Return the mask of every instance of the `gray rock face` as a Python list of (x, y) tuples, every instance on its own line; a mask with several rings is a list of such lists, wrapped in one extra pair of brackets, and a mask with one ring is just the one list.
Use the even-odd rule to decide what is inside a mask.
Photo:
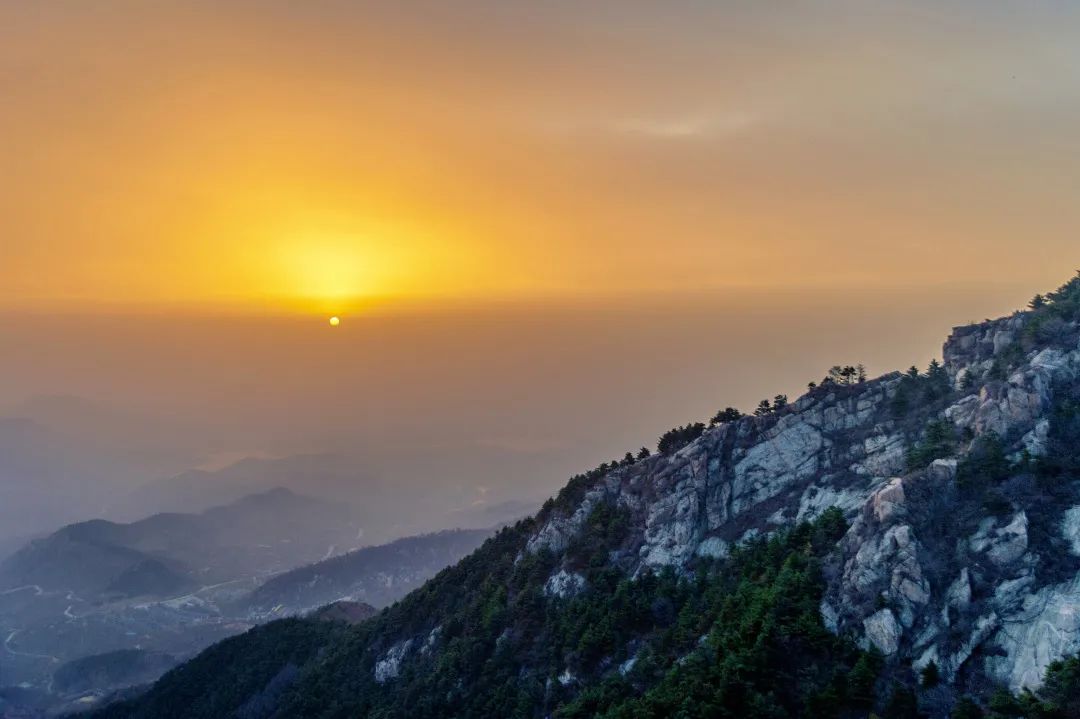
[(1062, 523), (1062, 535), (1069, 543), (1070, 549), (1073, 555), (1080, 556), (1080, 506), (1074, 506), (1064, 512)]
[(1028, 545), (1028, 521), (1025, 513), (1021, 511), (1006, 525), (999, 528), (994, 518), (989, 518), (983, 521), (978, 532), (969, 541), (971, 549), (977, 553), (985, 552), (988, 559), (998, 566), (1008, 566), (1017, 560), (1026, 552)]
[(1021, 606), (1015, 611), (1002, 617), (999, 630), (994, 636), (993, 643), (1001, 650), (1000, 654), (986, 657), (987, 672), (1005, 682), (1011, 689), (1016, 690), (1026, 687), (1033, 688), (1041, 684), (1047, 666), (1053, 661), (1080, 651), (1080, 575), (1068, 582), (1044, 588), (1033, 594), (1024, 594)]
[(411, 639), (394, 644), (376, 663), (374, 669), (374, 678), (379, 684), (387, 682), (399, 676), (402, 662), (408, 655), (412, 649), (414, 643)]
[[(919, 557), (924, 551), (911, 526), (903, 521), (906, 515), (904, 479), (895, 478), (872, 494), (851, 526), (841, 545), (845, 560), (838, 595), (841, 619), (854, 621), (864, 614), (863, 606), (869, 599), (875, 604), (883, 600), (898, 612), (899, 620), (894, 638), (899, 641), (900, 635), (914, 626), (916, 616), (930, 599), (930, 585), (923, 572)], [(883, 620), (877, 611), (878, 623)], [(891, 610), (890, 617), (897, 618)]]
[(946, 591), (944, 599), (944, 605), (946, 609), (953, 608), (960, 610), (966, 610), (971, 603), (972, 593), (970, 578), (968, 568), (962, 568), (959, 576), (949, 587)]
[(545, 593), (551, 596), (556, 596), (562, 598), (574, 596), (584, 589), (586, 583), (584, 577), (577, 573), (568, 572), (564, 569), (561, 569), (551, 576), (545, 586)]
[[(944, 415), (958, 427), (979, 434), (993, 433), (1004, 438), (1017, 431), (1024, 436), (1023, 445), (1036, 456), (1044, 451), (1049, 423), (1046, 416), (1052, 396), (1052, 385), (1055, 380), (1075, 380), (1080, 374), (1080, 354), (1075, 347), (1070, 351), (1047, 348), (1034, 354), (1004, 382), (986, 384), (976, 393), (965, 397), (944, 411)], [(945, 365), (952, 374), (962, 374), (979, 370), (988, 362), (971, 360), (973, 364), (963, 365), (963, 353), (946, 351), (946, 357), (952, 356), (952, 364)], [(1010, 318), (1010, 327), (1017, 318)], [(1011, 335), (1014, 330), (1010, 329), (1006, 332)]]
[(994, 358), (1010, 345), (1022, 331), (1025, 319), (1023, 314), (1018, 313), (1011, 316), (988, 322), (955, 328), (943, 351), (944, 364), (950, 375), (958, 382), (968, 373), (980, 378), (993, 364)]
[(885, 655), (888, 656), (896, 653), (900, 645), (901, 629), (891, 609), (883, 609), (862, 620), (867, 644), (874, 646)]
[[(1038, 682), (1048, 662), (1080, 647), (1080, 577), (1048, 585), (1039, 583), (1046, 550), (1033, 548), (1032, 517), (1020, 500), (1001, 518), (984, 514), (962, 526), (947, 508), (958, 501), (958, 462), (980, 437), (996, 435), (1014, 457), (1046, 453), (1055, 386), (1080, 380), (1080, 347), (1050, 346), (1021, 350), (1027, 314), (1021, 313), (1003, 319), (956, 329), (944, 347), (944, 367), (955, 389), (948, 400), (896, 414), (892, 401), (906, 380), (896, 373), (853, 386), (828, 385), (815, 389), (778, 412), (719, 425), (678, 451), (614, 469), (594, 483), (571, 510), (552, 513), (530, 540), (527, 551), (563, 552), (581, 531), (593, 509), (601, 502), (613, 503), (629, 514), (632, 536), (612, 560), (632, 573), (666, 565), (681, 568), (699, 556), (722, 557), (734, 543), (816, 516), (831, 505), (842, 509), (851, 526), (840, 544), (821, 611), (826, 625), (835, 632), (852, 632), (893, 660), (921, 667), (934, 660), (949, 681), (965, 666), (1015, 687)], [(911, 472), (905, 455), (932, 419), (946, 419), (957, 428), (957, 457), (940, 459)], [(1068, 510), (1053, 531), (1080, 557), (1080, 504)], [(549, 593), (575, 592), (572, 576), (562, 570), (549, 580)], [(1002, 355), (1014, 358), (1006, 377), (999, 372)]]
[[(955, 487), (957, 460), (938, 460), (925, 471), (891, 480), (871, 495), (842, 542), (843, 572), (829, 591), (830, 625), (837, 631), (859, 627), (866, 641), (886, 654), (909, 655), (916, 670), (934, 660), (948, 681), (966, 664), (1013, 689), (1040, 684), (1048, 663), (1080, 649), (1080, 575), (1063, 583), (1038, 587), (1037, 578), (1043, 557), (1032, 552), (1029, 515), (1023, 508), (1003, 517), (984, 516), (970, 535), (956, 538), (960, 548), (931, 553), (919, 538), (919, 532), (949, 535), (952, 516), (934, 514), (934, 502), (944, 502)], [(941, 415), (970, 437), (992, 434), (1006, 441), (1018, 457), (1023, 449), (1035, 457), (1046, 451), (1054, 383), (1077, 381), (1080, 355), (1076, 348), (1045, 348), (1033, 351), (1003, 381), (985, 383), (943, 410)], [(959, 387), (968, 373), (980, 378), (993, 364), (996, 354), (1011, 346), (1023, 328), (1023, 315), (957, 331), (945, 348), (946, 368)], [(1080, 553), (1080, 506), (1065, 511), (1058, 530), (1073, 551)], [(977, 597), (974, 587), (976, 573), (982, 587)], [(891, 615), (876, 608), (884, 600)], [(912, 514), (921, 515), (922, 522), (912, 522)], [(911, 495), (920, 497), (912, 507)]]
[(820, 455), (826, 441), (820, 429), (800, 415), (785, 415), (773, 426), (763, 432), (764, 439), (744, 450), (735, 451), (733, 458), (737, 460), (733, 466), (731, 484), (732, 496), (730, 512), (734, 514), (745, 510), (798, 482), (815, 476), (819, 471), (822, 459)]
[(708, 430), (704, 436), (674, 454), (649, 458), (630, 467), (616, 469), (589, 491), (573, 513), (553, 517), (531, 539), (528, 550), (564, 551), (599, 501), (614, 501), (640, 519), (641, 539), (634, 568), (670, 565), (681, 566), (696, 555), (722, 556), (730, 543), (744, 537), (748, 531), (767, 532), (797, 519), (809, 519), (833, 505), (854, 514), (876, 486), (904, 467), (904, 438), (891, 430), (887, 404), (900, 377), (890, 375), (874, 381), (805, 396), (775, 416), (749, 417)]

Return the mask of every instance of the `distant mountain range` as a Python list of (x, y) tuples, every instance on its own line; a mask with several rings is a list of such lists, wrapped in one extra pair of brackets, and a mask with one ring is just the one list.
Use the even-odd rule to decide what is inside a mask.
[(352, 548), (357, 543), (358, 528), (346, 510), (328, 502), (298, 495), (286, 489), (275, 489), (197, 514), (159, 514), (127, 525), (97, 519), (67, 526), (44, 538), (33, 541), (0, 563), (0, 590), (32, 584), (47, 591), (63, 590), (75, 592), (84, 598), (167, 597), (195, 587), (277, 572)]
[(354, 624), (367, 619), (475, 549), (493, 530), (448, 530), (354, 550), (359, 533), (348, 508), (276, 487), (200, 513), (162, 513), (128, 524), (98, 519), (72, 524), (24, 545), (0, 564), (0, 717), (13, 705), (29, 712), (79, 710), (136, 684), (154, 680), (165, 670), (210, 644), (267, 620), (290, 615), (307, 615), (328, 622)]
[(143, 516), (154, 511), (198, 512), (235, 501), (242, 497), (280, 487), (303, 492), (308, 495), (322, 498), (351, 496), (363, 480), (355, 464), (337, 456), (321, 454), (302, 454), (279, 458), (246, 457), (214, 470), (191, 469), (166, 478), (154, 481), (113, 497), (107, 508), (107, 515), (113, 517)]
[(323, 605), (342, 600), (359, 601), (381, 608), (399, 599), (444, 568), (467, 556), (492, 534), (492, 530), (448, 530), (430, 534), (405, 538), (384, 545), (364, 548), (280, 574), (270, 579), (247, 595), (238, 604), (239, 612), (260, 618), (271, 618), (305, 613)]
[(282, 487), (348, 507), (362, 529), (364, 544), (384, 543), (395, 538), (445, 528), (488, 528), (527, 516), (537, 509), (542, 500), (507, 499), (489, 503), (462, 496), (452, 488), (423, 488), (416, 476), (410, 479), (384, 474), (374, 476), (366, 472), (361, 458), (327, 454), (299, 454), (277, 458), (247, 457), (213, 470), (193, 469), (122, 492), (113, 493), (102, 517), (123, 520), (162, 511), (194, 513), (235, 501), (241, 497)]

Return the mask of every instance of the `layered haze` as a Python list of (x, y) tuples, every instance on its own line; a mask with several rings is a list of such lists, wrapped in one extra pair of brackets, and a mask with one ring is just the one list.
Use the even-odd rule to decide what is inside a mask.
[(872, 372), (927, 362), (947, 327), (1013, 308), (1076, 264), (1074, 179), (1080, 168), (1077, 9), (1064, 3), (1036, 3), (1019, 12), (1010, 3), (716, 3), (336, 2), (118, 2), (10, 4), (0, 6), (0, 287), (0, 406), (4, 417), (4, 534), (21, 538), (96, 515), (131, 521), (153, 511), (196, 511), (279, 485), (353, 503), (373, 541), (449, 526), (490, 526), (527, 511), (572, 473), (654, 442), (657, 429), (799, 389), (834, 363), (864, 362)]
[[(487, 527), (528, 512), (576, 472), (644, 446), (654, 448), (658, 429), (708, 417), (724, 405), (750, 410), (759, 399), (783, 392), (793, 397), (834, 363), (865, 363), (872, 372), (925, 364), (940, 352), (935, 339), (953, 325), (984, 318), (1030, 295), (1028, 288), (960, 286), (915, 292), (868, 290), (859, 294), (784, 291), (672, 297), (642, 301), (465, 305), (351, 316), (335, 329), (316, 316), (6, 313), (0, 325), (0, 376), (19, 379), (3, 385), (2, 414), (23, 420), (11, 427), (34, 428), (41, 464), (4, 466), (7, 496), (46, 493), (33, 505), (8, 502), (8, 530), (20, 536), (95, 515), (130, 521), (158, 511), (198, 511), (276, 486), (353, 503), (371, 542), (453, 526)], [(52, 475), (59, 492), (45, 492), (42, 479)], [(37, 446), (25, 441), (18, 445), (23, 454)]]

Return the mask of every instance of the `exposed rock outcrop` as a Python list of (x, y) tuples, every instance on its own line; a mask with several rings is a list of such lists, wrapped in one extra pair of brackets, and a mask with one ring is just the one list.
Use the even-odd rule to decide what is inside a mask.
[[(1001, 443), (1016, 466), (1048, 453), (1055, 388), (1076, 383), (1080, 375), (1080, 353), (1075, 325), (1044, 345), (1025, 346), (1027, 312), (955, 330), (944, 347), (944, 391), (897, 411), (910, 378), (896, 373), (856, 385), (823, 385), (773, 414), (720, 424), (678, 451), (613, 469), (594, 483), (570, 512), (553, 512), (531, 540), (528, 551), (564, 551), (600, 503), (610, 502), (630, 515), (633, 538), (612, 560), (637, 573), (658, 566), (682, 567), (699, 556), (722, 557), (733, 543), (812, 517), (833, 506), (841, 508), (851, 523), (829, 574), (829, 590), (821, 609), (826, 625), (835, 632), (853, 634), (895, 661), (921, 668), (933, 660), (949, 682), (964, 674), (983, 674), (1016, 688), (1038, 683), (1048, 662), (1080, 649), (1080, 576), (1055, 577), (1063, 564), (1047, 564), (1047, 552), (1080, 555), (1080, 499), (1054, 522), (1062, 547), (1034, 547), (1030, 524), (1044, 521), (1046, 512), (1028, 503), (1023, 492), (997, 498), (994, 513), (984, 510), (958, 477), (968, 452), (986, 438)], [(931, 420), (944, 420), (954, 434), (951, 455), (913, 467), (910, 452)], [(561, 595), (574, 591), (572, 576), (563, 571), (550, 579), (547, 591)]]
[(379, 683), (384, 683), (398, 677), (400, 673), (402, 663), (413, 648), (414, 641), (410, 639), (394, 644), (376, 663), (374, 669), (375, 680)]
[(750, 530), (765, 532), (797, 519), (807, 519), (834, 505), (854, 512), (875, 488), (904, 467), (904, 441), (893, 429), (887, 406), (900, 375), (890, 375), (858, 386), (839, 387), (806, 395), (778, 415), (748, 418), (719, 426), (672, 455), (653, 457), (632, 466), (614, 470), (589, 491), (571, 514), (556, 514), (534, 535), (528, 549), (562, 552), (582, 528), (596, 504), (612, 500), (639, 518), (641, 531), (637, 566), (683, 565), (696, 555), (719, 556), (730, 542), (739, 540)]
[(573, 596), (580, 592), (585, 586), (585, 579), (580, 574), (566, 571), (565, 569), (561, 569), (550, 577), (545, 587), (545, 593), (551, 596), (556, 596), (561, 598), (565, 598)]

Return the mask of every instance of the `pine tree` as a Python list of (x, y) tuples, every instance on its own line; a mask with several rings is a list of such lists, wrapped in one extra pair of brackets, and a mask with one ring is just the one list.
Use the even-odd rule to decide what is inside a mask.
[(915, 693), (909, 688), (894, 682), (883, 716), (886, 719), (920, 719)]
[(744, 416), (742, 412), (735, 408), (731, 407), (726, 407), (726, 408), (717, 412), (710, 420), (710, 426), (714, 426), (721, 423), (737, 421), (739, 419)]
[(931, 661), (924, 667), (920, 673), (920, 681), (922, 686), (926, 688), (931, 688), (938, 685), (940, 678), (940, 674), (939, 669), (936, 663)]
[(881, 665), (881, 659), (879, 655), (869, 653), (865, 653), (858, 659), (847, 677), (848, 689), (848, 694), (855, 703), (868, 708), (872, 707), (875, 697), (874, 687)]
[(953, 708), (951, 715), (951, 719), (983, 719), (984, 714), (981, 708), (969, 697), (965, 696), (960, 699)]

